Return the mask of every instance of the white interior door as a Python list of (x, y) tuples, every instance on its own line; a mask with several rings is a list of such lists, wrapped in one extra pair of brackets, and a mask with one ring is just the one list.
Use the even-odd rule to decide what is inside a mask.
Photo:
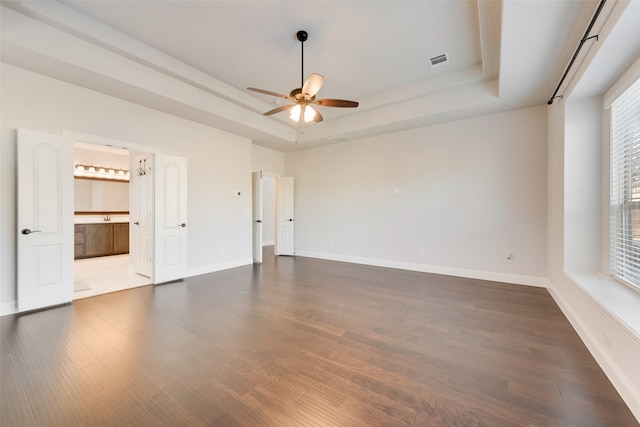
[(130, 174), (131, 200), (130, 206), (131, 254), (134, 258), (133, 263), (135, 272), (151, 278), (153, 271), (153, 260), (154, 216), (152, 167), (153, 159), (150, 153), (132, 157)]
[(277, 223), (276, 230), (275, 255), (294, 255), (294, 177), (278, 177), (277, 182), (276, 199), (277, 197), (276, 208)]
[(186, 274), (187, 262), (187, 158), (157, 154), (155, 154), (155, 181), (154, 185), (155, 207), (155, 246), (154, 269), (154, 283), (162, 283), (183, 278)]
[(262, 202), (262, 171), (252, 172), (252, 211), (253, 251), (253, 259), (257, 264), (262, 262), (263, 219)]
[(73, 165), (73, 141), (54, 135), (20, 129), (18, 133), (17, 162), (17, 280), (18, 312), (26, 311), (71, 302), (74, 294), (74, 282)]

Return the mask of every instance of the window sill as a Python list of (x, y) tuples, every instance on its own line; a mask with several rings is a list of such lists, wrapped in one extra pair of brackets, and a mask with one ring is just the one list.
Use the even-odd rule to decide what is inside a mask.
[(580, 287), (593, 301), (604, 309), (612, 319), (624, 329), (640, 344), (640, 292), (637, 291), (621, 283), (614, 279), (601, 274), (566, 272), (566, 275)]

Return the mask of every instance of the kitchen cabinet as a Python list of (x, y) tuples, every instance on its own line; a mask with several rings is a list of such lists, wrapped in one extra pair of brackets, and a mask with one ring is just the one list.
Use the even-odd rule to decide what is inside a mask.
[(90, 224), (75, 224), (75, 259), (105, 256), (129, 253), (129, 223), (92, 223)]

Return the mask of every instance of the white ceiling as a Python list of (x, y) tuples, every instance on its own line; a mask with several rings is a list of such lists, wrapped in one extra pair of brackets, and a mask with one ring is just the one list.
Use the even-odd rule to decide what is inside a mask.
[[(2, 1), (2, 61), (254, 139), (255, 143), (285, 152), (330, 143), (332, 139), (353, 139), (482, 114), (547, 103), (595, 9), (597, 1), (475, 1), (143, 1), (8, 1)], [(319, 108), (326, 120), (306, 126), (300, 134), (285, 113), (267, 118), (260, 114), (287, 101), (245, 90), (250, 86), (287, 94), (301, 83), (300, 45), (295, 35), (298, 30), (306, 30), (310, 37), (304, 45), (304, 78), (315, 72), (326, 78), (317, 98), (336, 98), (360, 101), (358, 109)], [(446, 65), (432, 70), (428, 58), (446, 52), (451, 61)]]

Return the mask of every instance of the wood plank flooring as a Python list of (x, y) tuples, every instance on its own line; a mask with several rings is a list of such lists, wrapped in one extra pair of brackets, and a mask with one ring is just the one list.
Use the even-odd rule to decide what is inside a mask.
[(148, 286), (80, 300), (71, 305), (19, 316), (6, 316), (1, 319), (0, 425), (4, 426), (530, 426), (635, 426), (639, 425), (545, 289), (349, 264), (299, 257), (274, 257), (267, 247), (263, 265), (241, 267), (156, 287)]

